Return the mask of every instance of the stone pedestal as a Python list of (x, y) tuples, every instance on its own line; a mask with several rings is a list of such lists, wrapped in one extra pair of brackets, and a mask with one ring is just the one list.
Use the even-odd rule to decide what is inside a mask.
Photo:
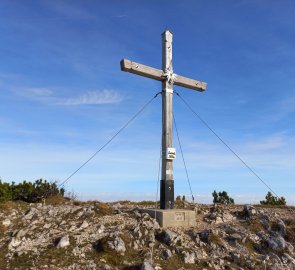
[(191, 210), (177, 209), (140, 209), (141, 214), (142, 213), (148, 213), (151, 217), (156, 218), (156, 219), (160, 226), (164, 228), (171, 227), (193, 227), (197, 224), (196, 223), (195, 211)]

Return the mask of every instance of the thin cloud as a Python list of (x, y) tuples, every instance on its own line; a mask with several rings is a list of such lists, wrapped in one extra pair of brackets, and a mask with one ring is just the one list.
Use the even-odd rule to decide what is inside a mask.
[(286, 147), (286, 142), (288, 142), (292, 139), (286, 137), (281, 134), (277, 134), (279, 135), (275, 135), (265, 138), (264, 138), (261, 140), (249, 143), (248, 143), (246, 148), (251, 151), (264, 151), (279, 150), (285, 147)]
[(54, 103), (56, 100), (55, 96), (54, 98), (54, 93), (51, 89), (47, 88), (43, 88), (42, 87), (38, 88), (32, 88), (18, 89), (14, 89), (14, 91), (18, 94), (30, 99), (40, 102)]
[[(270, 168), (280, 170), (289, 169), (293, 170), (295, 159), (294, 150), (295, 152), (295, 143), (294, 138), (283, 133), (279, 134), (274, 134), (270, 136), (252, 139), (250, 138), (240, 141), (239, 143), (229, 144), (234, 151), (251, 167), (257, 167), (266, 169)], [(241, 168), (242, 164), (233, 154), (217, 142), (216, 143), (200, 142), (191, 142), (188, 138), (184, 146), (184, 150), (186, 147), (191, 150), (185, 155), (187, 159), (187, 164), (196, 164), (199, 168), (208, 169)]]
[(58, 97), (54, 95), (54, 91), (50, 89), (46, 88), (27, 88), (20, 92), (23, 95), (28, 98), (32, 99), (36, 101), (54, 104), (61, 105), (73, 106), (78, 105), (93, 105), (112, 104), (121, 102), (123, 100), (123, 96), (117, 91), (113, 90), (99, 90), (89, 91), (76, 97), (71, 97), (67, 98), (63, 97)]
[(31, 89), (27, 89), (27, 94), (34, 97), (47, 97), (52, 95), (53, 94), (52, 90), (51, 90), (47, 88), (29, 88)]
[(288, 99), (283, 101), (281, 104), (282, 108), (288, 113), (294, 112), (295, 110), (295, 97)]
[(44, 2), (44, 5), (49, 8), (56, 13), (61, 15), (67, 18), (79, 19), (86, 20), (95, 20), (95, 15), (90, 12), (88, 11), (90, 10), (85, 9), (84, 5), (80, 5), (78, 6), (71, 3), (69, 3), (58, 1), (47, 1), (49, 2)]
[(275, 112), (271, 118), (274, 121), (278, 121), (282, 119), (295, 112), (295, 97), (290, 97), (288, 98), (283, 100), (278, 103), (276, 113)]
[(66, 105), (93, 105), (110, 104), (122, 102), (123, 98), (117, 91), (113, 90), (101, 90), (103, 91), (97, 90), (99, 91), (89, 91), (86, 93), (74, 98), (70, 98), (66, 100), (60, 102), (59, 104)]
[(124, 14), (120, 14), (122, 15), (114, 15), (110, 17), (114, 18), (118, 18), (119, 19), (128, 17), (128, 15)]

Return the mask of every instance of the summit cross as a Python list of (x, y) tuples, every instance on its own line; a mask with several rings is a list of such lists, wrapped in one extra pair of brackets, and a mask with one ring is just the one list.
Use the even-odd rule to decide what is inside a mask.
[(121, 70), (157, 80), (162, 82), (162, 158), (162, 165), (160, 191), (160, 209), (173, 209), (174, 205), (174, 190), (173, 167), (173, 159), (175, 159), (175, 150), (172, 146), (172, 122), (173, 118), (172, 107), (173, 85), (180, 86), (194, 90), (201, 91), (205, 91), (207, 84), (203, 82), (181, 76), (173, 73), (172, 60), (172, 40), (173, 34), (168, 30), (162, 33), (162, 70), (151, 67), (131, 61), (123, 58), (120, 63), (121, 65)]

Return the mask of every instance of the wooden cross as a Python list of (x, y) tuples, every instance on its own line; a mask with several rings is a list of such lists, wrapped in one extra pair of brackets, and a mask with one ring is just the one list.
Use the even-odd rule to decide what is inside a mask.
[(121, 70), (157, 80), (162, 82), (162, 169), (160, 191), (160, 209), (172, 209), (174, 206), (174, 191), (173, 168), (173, 160), (175, 157), (175, 150), (172, 146), (172, 119), (173, 121), (172, 107), (173, 85), (176, 85), (199, 91), (205, 91), (207, 84), (199, 81), (181, 76), (173, 73), (172, 62), (172, 33), (169, 31), (165, 31), (162, 35), (162, 70), (143, 65), (126, 59), (121, 59)]

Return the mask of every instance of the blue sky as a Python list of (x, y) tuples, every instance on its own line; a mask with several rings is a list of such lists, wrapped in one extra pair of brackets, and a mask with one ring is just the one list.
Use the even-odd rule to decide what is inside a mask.
[[(140, 109), (162, 87), (159, 82), (120, 71), (120, 59), (126, 58), (157, 68), (161, 68), (161, 33), (166, 29), (173, 31), (173, 70), (178, 74), (207, 82), (207, 90), (202, 93), (178, 87), (174, 87), (206, 121), (278, 195), (286, 197), (288, 203), (295, 204), (295, 90), (295, 25), (294, 21), (295, 1), (237, 1), (154, 1), (25, 1), (1, 0), (0, 6), (0, 177), (6, 181), (36, 180), (40, 178), (62, 182), (85, 161)], [(119, 199), (146, 200), (155, 198), (161, 133), (161, 100), (159, 96), (132, 124), (80, 171), (67, 182), (66, 189), (75, 192), (83, 199), (115, 200)], [(198, 202), (210, 202), (212, 190), (226, 190), (237, 202), (250, 203), (263, 199), (268, 190), (214, 137), (206, 127), (195, 118), (175, 95), (174, 100), (174, 111), (194, 194)], [(174, 144), (178, 151), (178, 157), (174, 164), (175, 195), (190, 195), (177, 141), (174, 136)]]

